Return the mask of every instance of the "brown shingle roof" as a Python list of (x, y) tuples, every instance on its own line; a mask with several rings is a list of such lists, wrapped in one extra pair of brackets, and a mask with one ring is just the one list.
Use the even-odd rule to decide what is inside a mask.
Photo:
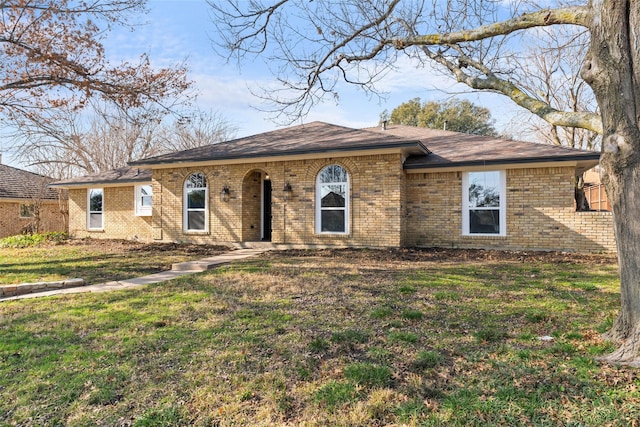
[(290, 127), (234, 140), (183, 151), (152, 157), (129, 163), (131, 165), (147, 165), (214, 160), (222, 160), (293, 155), (343, 151), (388, 148), (409, 148), (416, 152), (427, 152), (418, 141), (396, 136), (392, 134), (373, 134), (367, 131), (319, 122)]
[(47, 188), (47, 184), (52, 181), (50, 178), (34, 173), (19, 169), (6, 165), (0, 164), (0, 198), (25, 199), (58, 199), (58, 193), (54, 190)]
[(109, 184), (130, 183), (151, 181), (152, 177), (152, 171), (147, 169), (141, 169), (134, 167), (124, 167), (116, 169), (85, 176), (73, 178), (56, 182), (50, 186), (58, 187), (81, 186), (95, 184)]
[(496, 138), (401, 125), (392, 125), (383, 130), (378, 127), (359, 130), (320, 122), (313, 122), (308, 124), (290, 127), (230, 141), (178, 152), (153, 157), (130, 163), (133, 167), (126, 167), (92, 175), (56, 182), (53, 186), (67, 187), (72, 186), (142, 182), (151, 180), (151, 169), (138, 169), (135, 165), (146, 166), (191, 162), (254, 158), (389, 148), (397, 148), (411, 154), (405, 162), (404, 169), (421, 169), (447, 167), (543, 162), (577, 161), (579, 172), (598, 163), (599, 153), (528, 142), (505, 140)]
[(427, 156), (410, 156), (405, 163), (405, 169), (502, 164), (553, 161), (582, 161), (590, 163), (590, 167), (598, 163), (600, 154), (596, 152), (530, 142), (509, 140), (419, 127), (400, 125), (390, 125), (384, 130), (378, 127), (366, 129), (373, 132), (389, 134), (401, 137), (420, 140), (432, 153)]

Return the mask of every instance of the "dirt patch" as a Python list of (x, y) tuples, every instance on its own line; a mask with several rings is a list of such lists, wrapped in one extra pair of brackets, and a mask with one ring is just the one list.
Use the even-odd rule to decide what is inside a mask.
[(225, 246), (206, 245), (171, 243), (150, 243), (113, 239), (74, 239), (66, 242), (65, 244), (71, 246), (85, 246), (89, 249), (108, 253), (123, 254), (128, 252), (171, 253), (177, 255), (181, 254), (203, 256), (215, 256), (232, 250)]
[(337, 257), (356, 260), (361, 259), (372, 261), (387, 261), (391, 260), (406, 261), (431, 261), (454, 262), (471, 261), (475, 262), (482, 261), (490, 261), (499, 262), (504, 261), (530, 263), (556, 263), (595, 264), (604, 265), (617, 263), (616, 255), (609, 254), (582, 254), (562, 252), (524, 251), (509, 251), (474, 249), (416, 248), (392, 248), (388, 249), (333, 249), (311, 250), (294, 250), (280, 251), (279, 254), (284, 256), (303, 257), (313, 256), (318, 257)]

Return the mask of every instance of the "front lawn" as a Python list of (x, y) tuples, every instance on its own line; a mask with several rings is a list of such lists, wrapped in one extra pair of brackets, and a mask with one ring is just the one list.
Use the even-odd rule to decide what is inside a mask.
[(614, 349), (598, 335), (609, 327), (620, 305), (616, 265), (611, 259), (472, 251), (410, 251), (344, 250), (273, 252), (220, 269), (138, 289), (100, 294), (84, 294), (0, 303), (0, 425), (130, 425), (134, 426), (215, 425), (460, 425), (631, 425), (640, 418), (640, 383), (636, 369), (602, 365), (594, 358)]
[(60, 242), (46, 243), (27, 248), (0, 247), (0, 285), (33, 282), (62, 280), (72, 278), (83, 278), (86, 285), (141, 276), (170, 269), (172, 264), (222, 253), (228, 249), (220, 247), (163, 243), (159, 244), (149, 244), (120, 240), (81, 239)]

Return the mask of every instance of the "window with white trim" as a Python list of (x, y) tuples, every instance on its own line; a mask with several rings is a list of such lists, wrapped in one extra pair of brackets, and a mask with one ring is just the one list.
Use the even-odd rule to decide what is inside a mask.
[(506, 176), (505, 171), (479, 171), (477, 172), (467, 172), (463, 174), (463, 207), (462, 211), (463, 235), (506, 235)]
[(103, 211), (104, 209), (103, 204), (104, 192), (102, 188), (88, 189), (87, 228), (91, 230), (99, 230), (103, 229)]
[(202, 173), (193, 173), (185, 180), (184, 189), (184, 199), (183, 226), (185, 231), (207, 231), (208, 192), (206, 176)]
[(349, 177), (347, 172), (342, 166), (334, 164), (327, 166), (320, 171), (317, 177), (316, 186), (316, 232), (321, 233), (344, 234), (348, 234), (349, 202)]
[(135, 212), (137, 216), (152, 216), (152, 184), (146, 184), (144, 185), (135, 185)]

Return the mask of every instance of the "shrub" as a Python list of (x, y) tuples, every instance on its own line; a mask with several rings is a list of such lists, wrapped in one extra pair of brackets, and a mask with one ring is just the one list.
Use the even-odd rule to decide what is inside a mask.
[(61, 232), (49, 232), (47, 233), (43, 233), (11, 236), (1, 239), (0, 240), (0, 248), (22, 248), (40, 245), (43, 243), (54, 243), (58, 244), (67, 241), (69, 237), (67, 233)]

